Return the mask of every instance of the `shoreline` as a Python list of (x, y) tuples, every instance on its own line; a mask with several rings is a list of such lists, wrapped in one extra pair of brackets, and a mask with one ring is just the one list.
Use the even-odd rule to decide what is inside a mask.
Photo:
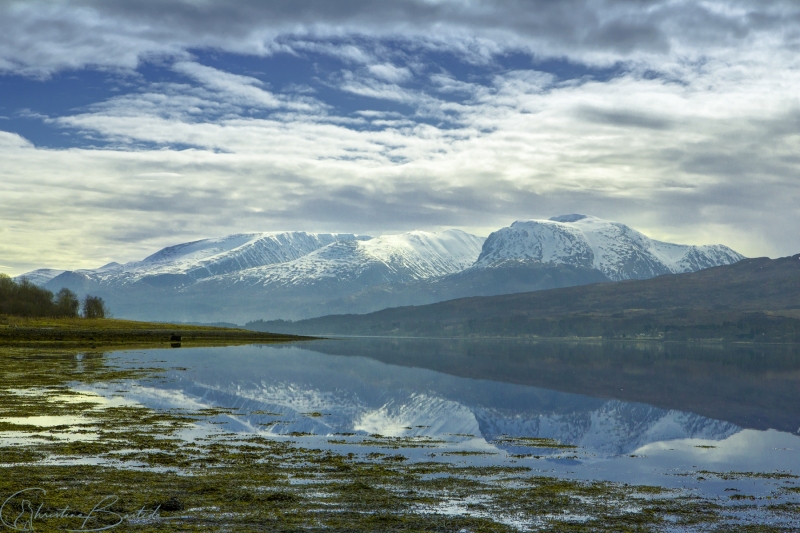
[(131, 345), (143, 345), (165, 347), (242, 344), (288, 342), (315, 340), (319, 337), (260, 332), (248, 330), (207, 326), (199, 326), (111, 319), (53, 318), (36, 318), (1, 316), (0, 321), (0, 346), (63, 348), (92, 347), (125, 347)]

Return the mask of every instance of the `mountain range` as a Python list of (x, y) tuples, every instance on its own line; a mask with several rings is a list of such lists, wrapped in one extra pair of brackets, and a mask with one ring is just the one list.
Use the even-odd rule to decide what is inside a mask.
[(800, 343), (800, 254), (779, 259), (755, 258), (689, 273), (664, 275), (648, 279), (596, 284), (506, 295), (462, 298), (421, 306), (396, 307), (362, 315), (332, 315), (293, 322), (281, 321), (251, 323), (252, 328), (271, 332), (311, 335), (403, 336), (424, 337), (518, 337), (561, 338), (578, 337), (679, 340), (711, 340)]
[(20, 275), (55, 292), (64, 286), (81, 294), (90, 293), (103, 297), (117, 317), (156, 320), (245, 322), (254, 319), (300, 319), (336, 313), (365, 313), (394, 306), (427, 304), (455, 298), (507, 294), (612, 281), (650, 278), (664, 274), (689, 272), (739, 261), (744, 257), (723, 245), (691, 246), (656, 241), (623, 224), (584, 215), (565, 215), (546, 220), (518, 221), (483, 238), (455, 229), (438, 232), (419, 231), (376, 237), (362, 235), (295, 232), (238, 234), (175, 245), (161, 250), (141, 260), (124, 264), (110, 263), (96, 269), (68, 271), (44, 268)]

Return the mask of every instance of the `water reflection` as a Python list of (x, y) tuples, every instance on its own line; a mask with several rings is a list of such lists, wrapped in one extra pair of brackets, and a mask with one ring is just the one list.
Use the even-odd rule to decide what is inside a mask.
[(339, 433), (379, 434), (387, 436), (426, 436), (466, 441), (477, 438), (509, 452), (520, 453), (520, 449), (497, 440), (502, 435), (539, 437), (576, 445), (595, 460), (634, 453), (656, 443), (687, 439), (722, 441), (746, 428), (798, 431), (800, 362), (797, 352), (786, 348), (716, 347), (707, 348), (648, 344), (557, 344), (400, 340), (335, 340), (288, 346), (217, 348), (149, 352), (138, 357), (164, 358), (189, 369), (171, 372), (165, 383), (132, 388), (129, 395), (152, 407), (235, 407), (240, 414), (226, 418), (232, 429), (277, 435), (301, 432), (324, 436)]
[(534, 386), (595, 397), (645, 403), (665, 409), (690, 412), (753, 429), (775, 429), (795, 433), (800, 427), (800, 351), (797, 346), (709, 345), (691, 345), (675, 343), (548, 343), (544, 342), (375, 339), (361, 342), (345, 341), (325, 341), (315, 344), (314, 350), (330, 354), (364, 356), (395, 365), (421, 367), (454, 375)]

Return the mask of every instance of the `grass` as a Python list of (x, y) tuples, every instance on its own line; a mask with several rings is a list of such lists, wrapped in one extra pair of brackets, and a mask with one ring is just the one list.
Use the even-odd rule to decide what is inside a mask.
[(31, 318), (0, 315), (0, 345), (59, 348), (64, 347), (91, 347), (96, 349), (143, 347), (155, 345), (168, 346), (188, 346), (246, 344), (260, 342), (285, 342), (311, 338), (259, 332), (240, 329), (137, 321), (114, 319), (54, 318)]

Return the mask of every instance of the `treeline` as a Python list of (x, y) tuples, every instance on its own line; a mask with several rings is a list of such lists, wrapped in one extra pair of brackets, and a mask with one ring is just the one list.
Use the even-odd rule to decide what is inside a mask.
[(66, 288), (62, 288), (58, 293), (54, 294), (49, 290), (39, 287), (25, 279), (16, 282), (5, 274), (0, 274), (0, 314), (28, 317), (68, 317), (103, 318), (110, 314), (105, 303), (101, 297), (87, 295), (81, 302), (75, 293)]

